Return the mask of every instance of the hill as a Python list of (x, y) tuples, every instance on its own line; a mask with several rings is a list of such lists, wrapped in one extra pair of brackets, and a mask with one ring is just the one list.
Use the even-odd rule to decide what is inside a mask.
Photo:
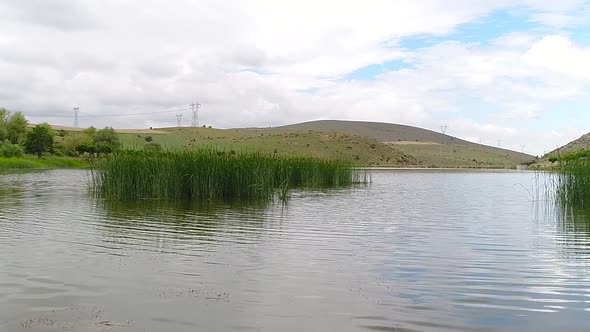
[[(335, 158), (349, 160), (358, 164), (372, 166), (446, 167), (511, 168), (518, 164), (530, 162), (534, 157), (523, 153), (477, 144), (425, 129), (395, 124), (349, 121), (315, 121), (272, 128), (245, 128), (223, 129), (199, 128), (160, 128), (156, 131), (147, 131), (153, 140), (168, 148), (186, 148), (194, 146), (210, 146), (227, 150), (255, 150), (282, 155), (298, 155), (325, 158)], [(144, 135), (137, 133), (122, 134), (124, 145), (129, 148), (140, 148), (145, 144)]]
[(383, 144), (389, 145), (402, 152), (415, 158), (419, 166), (452, 167), (513, 167), (518, 164), (531, 162), (535, 157), (530, 155), (506, 149), (488, 146), (467, 141), (448, 135), (425, 129), (411, 126), (387, 123), (371, 122), (328, 120), (320, 120), (273, 128), (269, 130), (281, 132), (322, 131), (332, 131), (341, 132), (373, 139)]
[(450, 142), (457, 145), (474, 146), (481, 146), (478, 144), (470, 142), (429, 130), (411, 126), (387, 123), (373, 122), (350, 121), (332, 120), (320, 120), (284, 126), (273, 128), (274, 131), (288, 132), (299, 131), (336, 131), (371, 138), (381, 142), (418, 142), (447, 144)]
[(590, 132), (573, 141), (567, 144), (548, 153), (542, 159), (547, 159), (551, 157), (584, 150), (590, 150)]

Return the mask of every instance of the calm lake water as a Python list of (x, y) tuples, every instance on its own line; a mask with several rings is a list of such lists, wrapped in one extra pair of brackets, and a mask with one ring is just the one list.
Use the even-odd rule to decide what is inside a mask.
[(524, 172), (374, 171), (370, 185), (352, 189), (294, 193), (287, 205), (272, 205), (106, 204), (86, 192), (86, 172), (63, 170), (0, 175), (0, 331), (461, 331), (590, 331), (590, 222), (582, 215), (558, 213), (546, 203), (532, 202), (535, 174)]

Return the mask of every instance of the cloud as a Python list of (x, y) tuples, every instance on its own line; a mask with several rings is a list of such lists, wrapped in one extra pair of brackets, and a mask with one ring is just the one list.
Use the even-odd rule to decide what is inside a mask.
[(88, 29), (94, 27), (98, 24), (97, 20), (83, 1), (63, 0), (54, 0), (50, 1), (38, 0), (30, 0), (26, 1), (14, 0), (3, 0), (0, 10), (0, 18), (6, 21), (23, 22), (39, 26), (68, 31)]
[(533, 66), (559, 73), (565, 74), (579, 79), (590, 80), (590, 47), (585, 48), (574, 45), (567, 37), (558, 35), (547, 36), (536, 42), (524, 56), (526, 62)]
[[(114, 125), (119, 127), (172, 126), (176, 123), (175, 112), (127, 118), (125, 114), (186, 108), (195, 98), (203, 103), (201, 121), (218, 127), (267, 126), (325, 118), (396, 122), (436, 129), (442, 124), (463, 118), (453, 133), (459, 136), (498, 135), (486, 128), (518, 128), (523, 121), (539, 121), (547, 111), (547, 105), (577, 98), (588, 93), (588, 49), (563, 35), (551, 35), (541, 39), (536, 31), (515, 31), (489, 41), (476, 42), (446, 41), (444, 36), (461, 29), (463, 24), (479, 20), (499, 10), (525, 10), (528, 18), (554, 27), (558, 16), (564, 29), (570, 24), (579, 24), (586, 7), (583, 1), (518, 0), (472, 1), (456, 0), (375, 0), (369, 5), (356, 1), (198, 1), (87, 1), (83, 0), (29, 1), (6, 0), (0, 3), (0, 99), (3, 106), (23, 111), (37, 121), (71, 123), (71, 119), (48, 117), (69, 114), (74, 105), (81, 105), (81, 125)], [(346, 80), (347, 74), (364, 67), (396, 60), (410, 62), (412, 67), (383, 72), (372, 80), (362, 81)], [(421, 49), (400, 48), (403, 39), (417, 36), (437, 36), (438, 43)], [(112, 118), (83, 118), (89, 114), (122, 114)], [(473, 102), (466, 108), (466, 99)]]

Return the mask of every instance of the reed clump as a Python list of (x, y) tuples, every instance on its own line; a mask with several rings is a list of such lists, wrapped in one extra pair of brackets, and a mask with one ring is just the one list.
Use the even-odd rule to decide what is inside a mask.
[(113, 154), (99, 161), (96, 168), (92, 170), (91, 185), (96, 192), (106, 199), (119, 200), (157, 199), (176, 200), (200, 200), (271, 199), (276, 193), (283, 199), (291, 188), (321, 188), (346, 186), (367, 181), (367, 175), (345, 162), (294, 157), (280, 157), (254, 152), (246, 152), (240, 153), (220, 151), (212, 149), (200, 149), (198, 150), (154, 152), (138, 151), (125, 151)]
[(559, 163), (557, 169), (557, 176), (555, 177), (556, 197), (559, 202), (564, 206), (579, 209), (590, 210), (590, 151), (582, 151), (571, 154), (565, 155), (559, 158)]

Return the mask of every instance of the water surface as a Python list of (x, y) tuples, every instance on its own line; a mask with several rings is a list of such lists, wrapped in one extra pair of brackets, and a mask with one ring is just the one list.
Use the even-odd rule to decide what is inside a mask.
[(587, 217), (571, 211), (560, 212), (534, 201), (535, 174), (525, 172), (375, 171), (372, 184), (358, 188), (294, 193), (287, 204), (166, 204), (154, 202), (131, 204), (101, 202), (87, 193), (85, 171), (62, 170), (0, 175), (0, 331), (433, 331), (590, 331), (590, 224)]

